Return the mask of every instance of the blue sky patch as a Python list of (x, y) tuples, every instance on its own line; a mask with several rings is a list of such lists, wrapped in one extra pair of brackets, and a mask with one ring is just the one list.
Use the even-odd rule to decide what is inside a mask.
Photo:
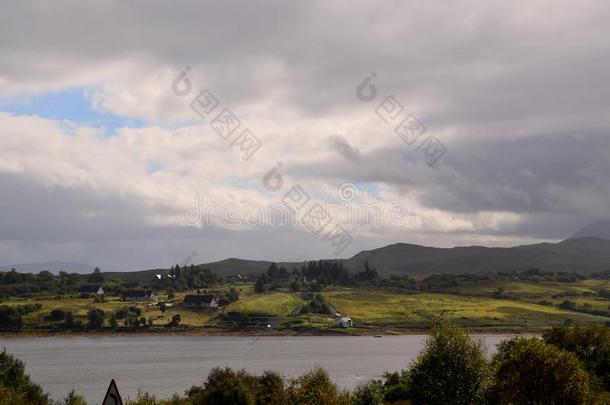
[(142, 127), (146, 124), (141, 120), (119, 116), (109, 113), (97, 111), (93, 108), (86, 94), (94, 89), (78, 87), (29, 97), (16, 97), (0, 99), (0, 111), (7, 112), (17, 115), (36, 115), (43, 118), (59, 120), (68, 120), (80, 125), (84, 125), (99, 128), (105, 128), (107, 135), (112, 135), (118, 129), (122, 127)]

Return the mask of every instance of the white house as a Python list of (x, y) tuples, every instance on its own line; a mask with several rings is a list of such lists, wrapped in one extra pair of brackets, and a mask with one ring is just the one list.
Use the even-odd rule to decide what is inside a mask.
[(347, 317), (339, 317), (336, 322), (336, 326), (344, 328), (348, 328), (353, 326), (353, 322), (352, 322), (351, 318)]

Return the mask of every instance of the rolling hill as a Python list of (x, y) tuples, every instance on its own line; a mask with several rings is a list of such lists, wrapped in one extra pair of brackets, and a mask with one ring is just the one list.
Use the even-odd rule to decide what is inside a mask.
[(436, 248), (406, 244), (395, 244), (373, 250), (361, 252), (346, 261), (346, 265), (351, 269), (360, 269), (366, 260), (382, 274), (399, 274), (403, 273), (416, 274), (508, 271), (536, 268), (546, 271), (570, 271), (585, 274), (610, 269), (610, 240), (598, 238), (580, 238), (576, 239), (568, 239), (558, 243), (544, 243), (506, 248), (492, 248), (476, 246), (448, 248)]
[(588, 225), (581, 229), (572, 236), (571, 239), (581, 238), (588, 237), (594, 237), (599, 238), (610, 239), (610, 220), (599, 220), (595, 222)]

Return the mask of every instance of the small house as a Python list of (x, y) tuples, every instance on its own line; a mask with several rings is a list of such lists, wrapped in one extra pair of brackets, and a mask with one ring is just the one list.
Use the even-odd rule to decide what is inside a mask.
[(125, 301), (150, 301), (154, 302), (158, 301), (158, 297), (154, 293), (150, 292), (150, 293), (143, 290), (128, 290), (121, 295)]
[(97, 286), (93, 285), (87, 285), (79, 287), (79, 293), (84, 294), (95, 294), (99, 296), (101, 296), (105, 295), (105, 291), (104, 291), (102, 286), (101, 285)]
[(225, 281), (230, 284), (237, 285), (241, 285), (252, 284), (253, 280), (249, 277), (245, 275), (237, 274), (232, 274), (234, 275), (229, 275), (225, 277)]
[(218, 302), (216, 298), (212, 295), (186, 295), (183, 302), (183, 306), (187, 308), (218, 308)]
[(351, 318), (347, 317), (338, 317), (336, 321), (336, 325), (337, 327), (348, 328), (353, 326), (353, 322), (352, 322)]

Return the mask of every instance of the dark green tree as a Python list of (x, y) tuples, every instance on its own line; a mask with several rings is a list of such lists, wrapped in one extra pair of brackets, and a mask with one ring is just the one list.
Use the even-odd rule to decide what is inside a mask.
[(481, 402), (485, 396), (491, 381), (490, 365), (486, 358), (483, 344), (479, 340), (474, 340), (463, 330), (453, 325), (442, 325), (433, 328), (431, 335), (426, 342), (424, 349), (411, 366), (409, 373), (409, 397), (415, 404), (443, 404), (468, 405)]
[(602, 383), (606, 391), (610, 391), (610, 329), (601, 325), (573, 326), (562, 326), (554, 327), (543, 334), (543, 338), (545, 342), (561, 349), (575, 354), (582, 362), (588, 371), (592, 373), (598, 377)]
[(95, 308), (90, 310), (89, 310), (87, 315), (88, 321), (88, 327), (91, 329), (99, 329), (103, 327), (105, 318), (105, 314), (103, 310)]
[[(31, 381), (29, 376), (25, 372), (25, 367), (24, 363), (6, 352), (5, 348), (0, 354), (0, 393), (3, 397), (13, 399), (5, 404), (47, 405), (49, 402), (49, 398), (43, 391), (41, 387)], [(0, 403), (2, 403), (2, 397), (0, 397)]]
[(584, 404), (591, 393), (589, 376), (577, 357), (572, 353), (566, 352), (535, 337), (518, 337), (501, 343), (498, 348), (498, 353), (494, 356), (495, 382), (490, 395), (490, 402), (501, 404), (521, 404), (528, 405), (551, 404)]

